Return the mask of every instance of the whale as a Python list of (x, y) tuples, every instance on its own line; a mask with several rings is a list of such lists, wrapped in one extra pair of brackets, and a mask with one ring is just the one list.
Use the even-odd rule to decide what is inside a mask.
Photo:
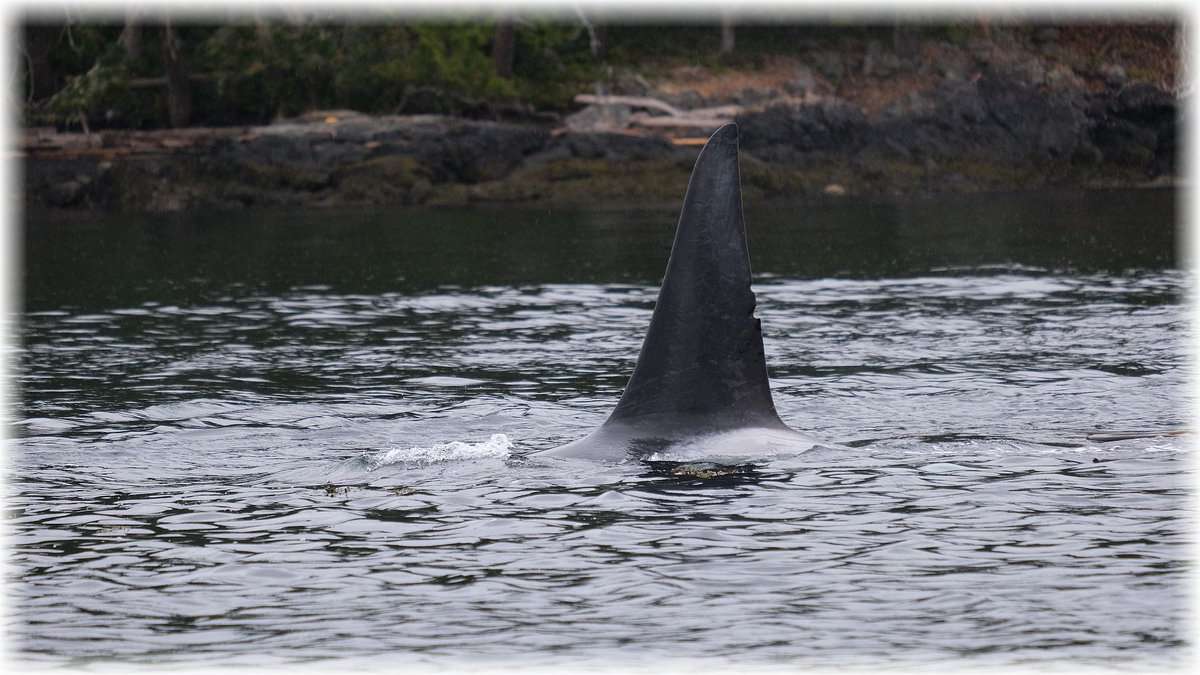
[(751, 271), (742, 204), (737, 125), (730, 122), (713, 133), (699, 153), (689, 181), (662, 283), (637, 361), (621, 397), (605, 422), (589, 435), (568, 444), (542, 451), (539, 455), (620, 462), (629, 460), (746, 458), (801, 453), (822, 445), (819, 440), (791, 429), (778, 416), (770, 390), (761, 323), (754, 314), (756, 299), (751, 287)]

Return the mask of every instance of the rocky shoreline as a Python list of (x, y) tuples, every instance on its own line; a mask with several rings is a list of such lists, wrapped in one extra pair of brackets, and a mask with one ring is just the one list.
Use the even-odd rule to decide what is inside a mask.
[[(703, 83), (681, 86), (679, 72), (655, 85), (633, 76), (616, 88), (683, 106), (738, 104), (743, 180), (748, 198), (783, 195), (883, 195), (1008, 189), (1174, 185), (1178, 177), (1177, 132), (1182, 103), (1161, 85), (1128, 78), (1118, 64), (1089, 65), (1055, 54), (967, 50), (902, 63), (890, 53), (872, 55), (869, 44), (853, 75), (831, 86), (832, 73), (794, 61), (770, 64), (768, 70), (788, 73), (766, 84), (705, 94)], [(363, 205), (456, 205), (486, 202), (540, 202), (566, 204), (677, 201), (707, 127), (677, 131), (619, 125), (629, 108), (587, 109), (563, 120), (545, 116), (506, 122), (432, 116), (369, 116), (348, 112), (323, 112), (259, 127), (64, 134), (45, 129), (25, 129), (22, 139), (24, 198), (27, 211), (74, 210), (157, 212), (206, 209), (341, 207)], [(603, 118), (608, 129), (587, 122)]]

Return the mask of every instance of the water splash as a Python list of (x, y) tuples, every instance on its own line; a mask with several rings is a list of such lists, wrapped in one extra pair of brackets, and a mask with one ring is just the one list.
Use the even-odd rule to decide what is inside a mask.
[(478, 443), (471, 443), (456, 441), (434, 445), (430, 447), (394, 448), (388, 451), (367, 458), (372, 470), (396, 463), (411, 464), (423, 464), (458, 461), (467, 461), (496, 458), (503, 459), (510, 455), (513, 444), (505, 434), (493, 434), (488, 440)]

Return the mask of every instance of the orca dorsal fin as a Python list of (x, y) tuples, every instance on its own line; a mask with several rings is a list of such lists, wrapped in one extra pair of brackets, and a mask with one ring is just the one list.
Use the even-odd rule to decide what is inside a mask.
[(693, 169), (663, 282), (637, 364), (619, 403), (606, 423), (629, 423), (645, 417), (665, 414), (686, 416), (712, 431), (751, 426), (784, 427), (775, 410), (769, 387), (760, 323), (753, 313), (756, 303), (752, 288), (740, 187), (737, 126), (729, 123), (715, 132), (704, 146)]

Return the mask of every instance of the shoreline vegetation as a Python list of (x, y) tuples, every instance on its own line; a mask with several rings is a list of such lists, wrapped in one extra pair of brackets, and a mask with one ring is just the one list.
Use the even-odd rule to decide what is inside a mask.
[(807, 24), (606, 24), (582, 19), (547, 22), (519, 19), (455, 24), (407, 22), (333, 26), (309, 17), (211, 26), (157, 22), (29, 23), (22, 27), (25, 66), (23, 125), (19, 139), (27, 211), (166, 212), (199, 209), (245, 209), (534, 202), (577, 205), (676, 201), (703, 139), (727, 120), (739, 123), (746, 196), (873, 196), (1058, 187), (1172, 186), (1178, 184), (1177, 131), (1182, 85), (1182, 28), (1168, 18), (1081, 23)]

